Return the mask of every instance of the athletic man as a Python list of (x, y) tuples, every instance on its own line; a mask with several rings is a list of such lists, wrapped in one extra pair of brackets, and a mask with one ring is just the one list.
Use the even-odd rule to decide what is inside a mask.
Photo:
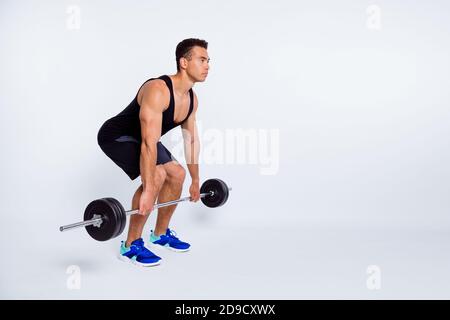
[[(132, 199), (132, 209), (139, 209), (139, 213), (131, 216), (127, 239), (121, 243), (120, 258), (125, 261), (144, 266), (158, 265), (162, 259), (145, 247), (142, 237), (143, 228), (156, 200), (160, 203), (180, 198), (186, 172), (160, 141), (160, 137), (177, 126), (181, 126), (183, 134), (186, 163), (192, 180), (189, 190), (192, 202), (200, 199), (199, 184), (199, 170), (198, 165), (199, 143), (196, 124), (196, 113), (198, 106), (197, 96), (192, 89), (195, 83), (205, 81), (209, 69), (208, 42), (198, 39), (185, 39), (176, 46), (177, 73), (173, 75), (165, 75), (147, 80), (140, 88), (131, 103), (120, 113), (103, 124), (98, 134), (98, 143), (103, 151), (134, 181), (140, 174), (142, 183), (136, 191)], [(155, 229), (151, 230), (150, 243), (180, 252), (189, 250), (190, 244), (179, 239), (169, 227), (169, 223), (177, 205), (159, 208)]]

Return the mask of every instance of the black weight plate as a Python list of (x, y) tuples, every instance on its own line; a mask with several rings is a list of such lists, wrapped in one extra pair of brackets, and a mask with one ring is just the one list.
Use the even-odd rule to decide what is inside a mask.
[(224, 193), (221, 191), (222, 187), (221, 183), (216, 179), (209, 179), (203, 183), (200, 192), (203, 193), (208, 193), (212, 191), (214, 192), (214, 195), (209, 195), (202, 198), (202, 202), (208, 207), (213, 208), (220, 206), (222, 202), (224, 197)]
[(222, 184), (223, 188), (222, 190), (225, 190), (225, 196), (223, 200), (221, 205), (223, 205), (227, 202), (229, 195), (229, 191), (228, 187), (225, 182), (219, 179), (216, 179)]
[(100, 215), (103, 219), (100, 227), (92, 226), (87, 226), (85, 227), (89, 235), (94, 239), (100, 241), (105, 241), (113, 238), (117, 231), (118, 225), (120, 222), (117, 218), (116, 212), (117, 210), (114, 205), (103, 198), (103, 199), (94, 200), (87, 206), (84, 215), (84, 221), (92, 219), (96, 215)]
[(229, 190), (227, 186), (224, 181), (221, 180), (216, 178), (217, 179), (213, 179), (216, 180), (219, 185), (220, 183), (220, 188), (218, 188), (219, 192), (223, 193), (223, 196), (221, 196), (221, 201), (219, 206), (221, 206), (226, 203), (227, 200), (229, 195)]
[(114, 220), (117, 221), (116, 227), (114, 230), (113, 237), (112, 235), (111, 239), (116, 237), (118, 235), (118, 231), (120, 230), (122, 223), (120, 211), (120, 209), (117, 205), (113, 198), (102, 198), (105, 200), (110, 204), (112, 208), (114, 208), (113, 212), (114, 214)]
[(201, 197), (201, 201), (208, 207), (214, 208), (222, 205), (227, 201), (229, 191), (227, 186), (222, 180), (218, 179), (210, 179), (205, 181), (202, 185), (200, 189), (200, 193), (207, 193), (213, 191), (215, 195), (209, 195), (202, 198)]
[(114, 199), (114, 200), (116, 204), (119, 208), (121, 224), (117, 234), (116, 236), (117, 236), (121, 235), (125, 228), (126, 224), (126, 220), (127, 218), (124, 207), (121, 204), (118, 200)]
[(106, 198), (107, 200), (115, 206), (117, 210), (115, 211), (116, 213), (117, 218), (120, 223), (118, 225), (117, 231), (114, 235), (113, 238), (114, 238), (120, 235), (123, 231), (125, 227), (126, 223), (126, 215), (125, 210), (119, 201), (113, 198)]
[(115, 238), (119, 229), (121, 224), (121, 220), (119, 218), (118, 209), (116, 205), (113, 201), (110, 200), (113, 198), (103, 198), (104, 200), (108, 202), (108, 203), (113, 209), (114, 218), (112, 219), (115, 221), (117, 221), (116, 226), (114, 229), (113, 235), (112, 235), (110, 239)]

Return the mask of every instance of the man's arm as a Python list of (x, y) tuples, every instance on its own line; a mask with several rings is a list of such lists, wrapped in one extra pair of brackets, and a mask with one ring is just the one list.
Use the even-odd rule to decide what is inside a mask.
[(199, 183), (199, 172), (198, 161), (199, 157), (200, 145), (197, 129), (196, 120), (196, 114), (198, 107), (198, 101), (196, 95), (194, 91), (194, 106), (193, 111), (187, 120), (181, 125), (184, 141), (184, 145), (185, 157), (188, 169), (193, 183)]
[(160, 138), (162, 122), (162, 115), (166, 101), (165, 93), (161, 84), (156, 81), (152, 81), (143, 88), (139, 118), (140, 118), (142, 142), (141, 146), (140, 163), (140, 170), (143, 187), (143, 192), (155, 192), (154, 187), (157, 153), (157, 143)]

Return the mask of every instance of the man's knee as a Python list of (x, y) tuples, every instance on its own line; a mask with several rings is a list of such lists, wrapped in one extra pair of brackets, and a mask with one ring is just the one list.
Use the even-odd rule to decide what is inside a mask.
[(162, 165), (157, 165), (156, 168), (155, 176), (157, 184), (161, 184), (166, 180), (167, 176), (167, 175), (166, 171)]
[(178, 184), (183, 184), (184, 181), (186, 176), (186, 170), (180, 165), (175, 165), (170, 168), (170, 172), (168, 169), (167, 179), (170, 180), (171, 183)]

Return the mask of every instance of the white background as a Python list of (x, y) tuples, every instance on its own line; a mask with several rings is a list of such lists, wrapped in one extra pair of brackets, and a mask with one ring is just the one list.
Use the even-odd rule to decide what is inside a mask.
[[(450, 126), (449, 4), (445, 1), (135, 1), (2, 1), (0, 5), (0, 54), (1, 224), (0, 297), (11, 299), (81, 299), (100, 298), (189, 299), (208, 298), (283, 299), (316, 298), (335, 299), (450, 298), (449, 254)], [(58, 226), (81, 220), (85, 206), (96, 198), (115, 197), (128, 209), (140, 179), (132, 181), (97, 147), (97, 132), (103, 122), (125, 108), (146, 78), (175, 73), (175, 47), (180, 40), (191, 37), (208, 40), (211, 68), (207, 81), (194, 86), (199, 99), (198, 121), (204, 133), (244, 130), (248, 132), (279, 132), (279, 140), (267, 150), (257, 147), (257, 163), (201, 163), (201, 178), (219, 177), (234, 188), (226, 205), (214, 210), (188, 203), (178, 206), (171, 225), (183, 239), (192, 243), (192, 251), (186, 254), (158, 251), (164, 264), (150, 269), (133, 268), (116, 259), (121, 237), (104, 243), (94, 242), (83, 229), (60, 234)], [(70, 265), (80, 267), (80, 289), (70, 290)], [(265, 151), (279, 164), (272, 175), (263, 175)], [(368, 284), (374, 275), (367, 271), (372, 264), (379, 268), (381, 285), (374, 289)], [(174, 146), (177, 128), (162, 139), (168, 146)], [(143, 235), (146, 240), (157, 216), (152, 213)], [(203, 151), (217, 143), (201, 135)], [(187, 178), (183, 195), (190, 184)]]

